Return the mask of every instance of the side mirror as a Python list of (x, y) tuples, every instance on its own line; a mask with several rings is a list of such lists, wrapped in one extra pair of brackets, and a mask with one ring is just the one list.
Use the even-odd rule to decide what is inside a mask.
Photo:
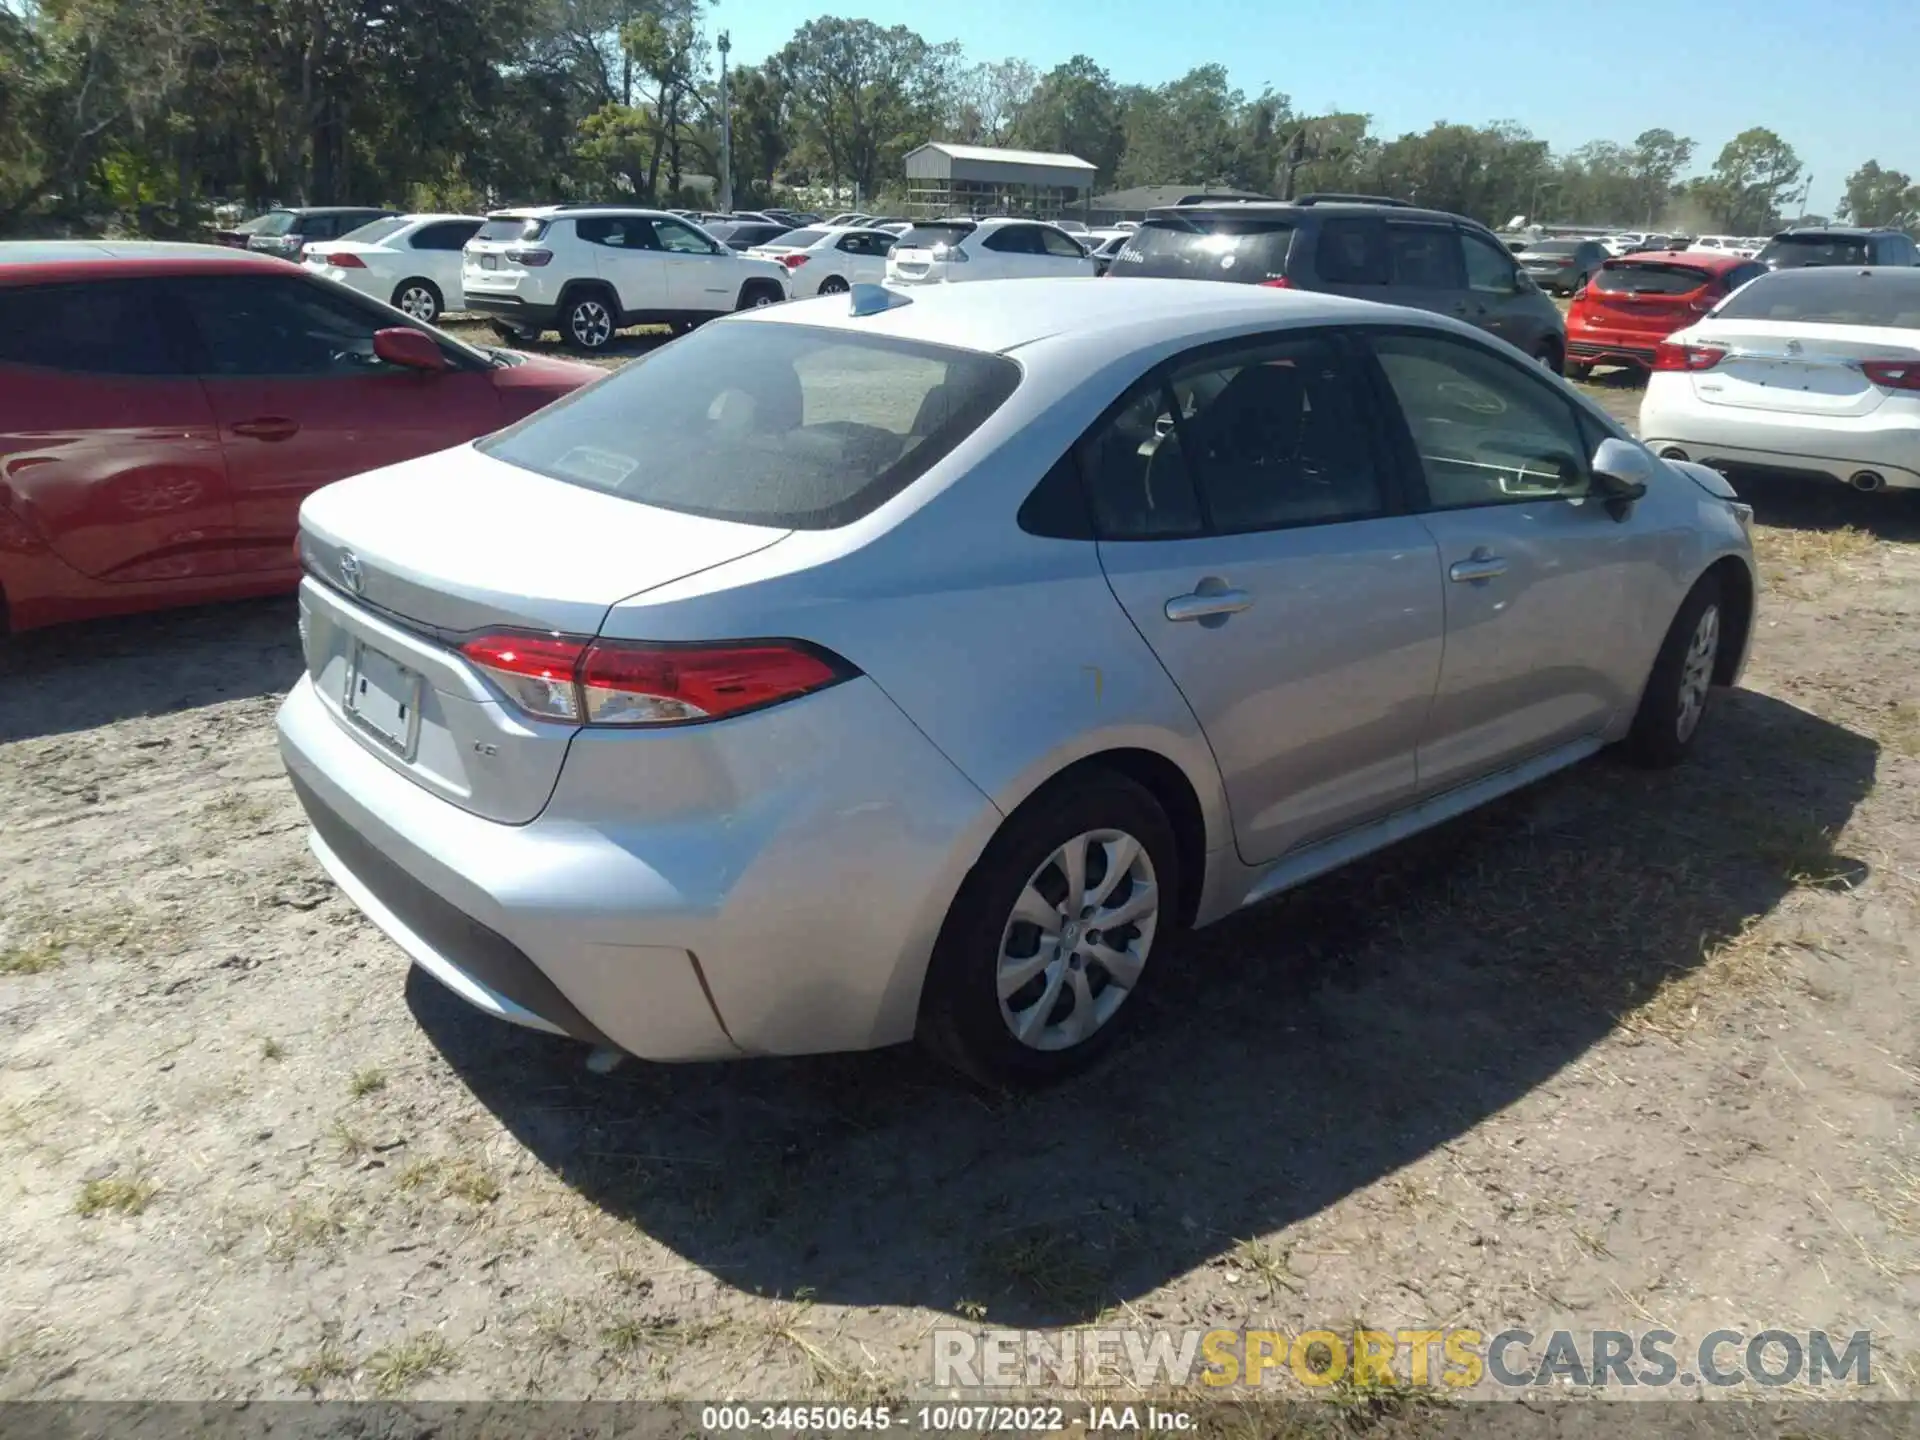
[(1594, 493), (1604, 501), (1609, 512), (1617, 520), (1624, 520), (1635, 502), (1646, 496), (1654, 471), (1654, 462), (1644, 450), (1621, 439), (1610, 437), (1601, 442), (1594, 453), (1591, 464)]
[(376, 358), (388, 364), (423, 372), (441, 372), (449, 368), (445, 354), (431, 337), (420, 331), (404, 327), (390, 327), (376, 331), (373, 337), (373, 348)]

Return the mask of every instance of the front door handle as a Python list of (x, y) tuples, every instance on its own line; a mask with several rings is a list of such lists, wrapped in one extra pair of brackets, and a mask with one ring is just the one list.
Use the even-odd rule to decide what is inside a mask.
[(1215, 617), (1222, 618), (1248, 609), (1253, 603), (1253, 596), (1244, 590), (1222, 588), (1215, 590), (1204, 589), (1167, 599), (1164, 608), (1165, 617), (1172, 622), (1202, 621)]
[(1449, 568), (1448, 574), (1451, 581), (1458, 583), (1482, 582), (1491, 580), (1506, 573), (1508, 566), (1504, 558), (1492, 555), (1484, 551), (1477, 551), (1470, 558), (1453, 563)]
[(234, 423), (231, 428), (233, 433), (239, 436), (270, 442), (284, 441), (293, 437), (299, 432), (300, 427), (297, 421), (283, 417), (263, 417)]

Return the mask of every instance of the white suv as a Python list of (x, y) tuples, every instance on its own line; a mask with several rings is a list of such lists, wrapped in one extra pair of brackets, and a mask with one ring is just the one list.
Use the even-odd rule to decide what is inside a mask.
[(777, 303), (790, 298), (786, 269), (777, 262), (733, 252), (693, 224), (668, 212), (637, 208), (550, 206), (494, 213), (465, 247), (461, 279), (467, 309), (489, 315), (504, 340), (523, 341), (553, 329), (572, 347), (589, 352), (606, 348), (617, 329), (629, 325), (666, 323), (685, 328), (730, 311)]
[(1049, 223), (1015, 218), (955, 219), (916, 222), (896, 242), (887, 259), (886, 284), (897, 285), (1028, 277), (1093, 276), (1097, 268), (1086, 248), (1075, 237)]

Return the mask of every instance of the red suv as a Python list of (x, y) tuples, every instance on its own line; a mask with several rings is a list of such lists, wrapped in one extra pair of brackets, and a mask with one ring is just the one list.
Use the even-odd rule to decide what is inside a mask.
[(302, 499), (330, 481), (464, 443), (500, 428), (604, 373), (586, 365), (467, 346), (378, 303), (270, 258), (217, 247), (106, 242), (0, 243), (0, 634), (61, 621), (289, 590), (299, 581), (291, 549)]
[(1646, 253), (1608, 260), (1574, 296), (1567, 318), (1567, 377), (1585, 380), (1595, 364), (1651, 368), (1656, 346), (1667, 336), (1694, 323), (1733, 290), (1767, 271), (1754, 260), (1731, 255), (1689, 251)]

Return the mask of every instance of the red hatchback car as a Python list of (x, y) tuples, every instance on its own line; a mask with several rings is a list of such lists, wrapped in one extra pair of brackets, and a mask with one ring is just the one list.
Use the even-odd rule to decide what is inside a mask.
[(330, 481), (454, 446), (498, 429), (605, 373), (581, 364), (470, 347), (379, 304), (275, 259), (208, 246), (102, 242), (0, 243), (0, 634), (63, 621), (290, 590), (299, 580), (291, 549), (302, 499)]
[(1730, 292), (1767, 271), (1753, 260), (1731, 255), (1692, 251), (1643, 253), (1607, 261), (1575, 295), (1567, 316), (1566, 376), (1585, 380), (1595, 364), (1652, 368), (1656, 346), (1669, 335), (1696, 322)]

